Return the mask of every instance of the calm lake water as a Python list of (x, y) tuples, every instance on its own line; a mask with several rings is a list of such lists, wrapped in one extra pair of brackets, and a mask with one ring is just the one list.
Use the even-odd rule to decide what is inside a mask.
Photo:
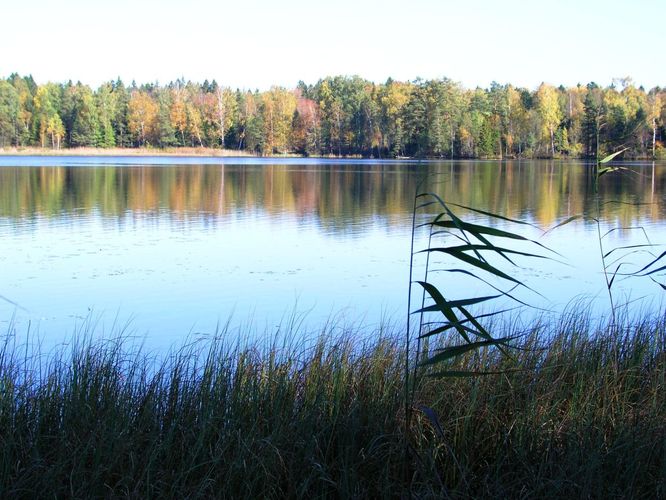
[[(403, 318), (406, 306), (413, 197), (418, 183), (428, 173), (423, 190), (438, 192), (444, 199), (527, 221), (546, 229), (575, 214), (597, 215), (590, 164), (579, 162), (482, 162), (416, 162), (214, 158), (59, 157), (0, 157), (0, 329), (38, 332), (47, 344), (70, 334), (87, 319), (96, 322), (96, 332), (107, 333), (127, 324), (131, 332), (146, 336), (153, 345), (170, 345), (190, 333), (210, 333), (231, 317), (234, 324), (252, 323), (257, 330), (272, 329), (294, 310), (305, 314), (307, 324), (316, 325), (335, 315), (375, 325), (383, 317)], [(577, 296), (597, 297), (597, 309), (603, 315), (607, 300), (601, 270), (596, 224), (578, 220), (543, 236), (531, 228), (517, 229), (560, 253), (559, 262), (527, 261), (522, 269), (511, 272), (544, 295), (528, 298), (542, 307), (558, 311)], [(642, 227), (653, 243), (666, 243), (664, 191), (666, 164), (648, 162), (625, 164), (629, 171), (602, 178), (600, 213), (603, 229)], [(659, 302), (662, 291), (657, 285), (645, 278), (619, 281), (617, 293)], [(643, 230), (618, 229), (605, 238), (605, 248), (645, 242)], [(450, 275), (440, 284), (452, 299), (476, 293), (475, 286)], [(649, 258), (643, 253), (629, 258), (635, 269)], [(487, 224), (486, 217), (460, 210), (462, 216)]]

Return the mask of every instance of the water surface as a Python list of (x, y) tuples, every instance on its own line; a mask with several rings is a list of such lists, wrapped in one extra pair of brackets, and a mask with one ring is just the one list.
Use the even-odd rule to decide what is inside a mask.
[[(258, 329), (274, 328), (290, 310), (308, 311), (307, 320), (314, 325), (335, 314), (376, 324), (382, 317), (405, 315), (413, 198), (418, 183), (428, 174), (423, 189), (435, 191), (448, 201), (495, 212), (548, 228), (575, 214), (599, 215), (604, 229), (642, 227), (654, 243), (666, 242), (664, 215), (664, 163), (627, 163), (628, 172), (605, 176), (600, 186), (601, 203), (596, 202), (590, 165), (582, 162), (406, 162), (227, 158), (47, 157), (4, 157), (0, 159), (0, 317), (0, 325), (36, 330), (46, 339), (63, 338), (87, 317), (98, 319), (97, 331), (111, 331), (115, 322), (166, 346), (192, 332), (211, 333), (231, 316), (235, 322), (253, 321)], [(528, 227), (521, 230), (561, 253), (560, 262), (529, 262), (517, 274), (546, 297), (535, 299), (540, 306), (558, 310), (581, 293), (605, 301), (596, 226), (592, 221), (581, 221), (564, 226), (545, 236)], [(659, 300), (660, 288), (647, 279), (619, 282), (618, 292)], [(644, 242), (644, 231), (621, 229), (606, 237), (605, 248)], [(449, 277), (443, 284), (452, 296), (476, 293), (472, 284)], [(487, 224), (486, 217), (462, 211), (466, 216)], [(631, 257), (638, 266), (643, 256)]]

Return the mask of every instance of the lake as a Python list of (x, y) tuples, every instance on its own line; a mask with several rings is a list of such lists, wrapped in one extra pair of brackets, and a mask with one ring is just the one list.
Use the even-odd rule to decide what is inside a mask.
[[(296, 159), (141, 157), (0, 157), (0, 329), (36, 333), (46, 344), (59, 341), (89, 320), (97, 333), (106, 334), (124, 327), (156, 346), (168, 346), (190, 334), (211, 333), (228, 320), (262, 331), (274, 329), (295, 311), (313, 326), (332, 317), (374, 325), (386, 317), (402, 320), (406, 307), (413, 201), (417, 186), (425, 178), (422, 190), (436, 192), (446, 200), (526, 221), (546, 229), (576, 214), (598, 215), (604, 231), (618, 227), (604, 241), (605, 248), (644, 243), (646, 233), (653, 244), (666, 243), (664, 200), (665, 164), (648, 162), (623, 163), (627, 170), (602, 177), (599, 206), (595, 200), (592, 164), (572, 161), (434, 161), (420, 162)], [(596, 223), (579, 220), (544, 235), (531, 228), (516, 228), (559, 253), (555, 261), (530, 261), (514, 273), (542, 295), (530, 297), (540, 307), (559, 312), (577, 296), (593, 297), (600, 315), (608, 311), (601, 266)], [(616, 293), (632, 298), (646, 297), (652, 308), (661, 300), (661, 288), (647, 278), (618, 280)], [(456, 297), (477, 293), (474, 285), (449, 276), (441, 284)], [(648, 257), (645, 253), (627, 257), (636, 270)], [(485, 216), (460, 210), (470, 220), (487, 223)]]

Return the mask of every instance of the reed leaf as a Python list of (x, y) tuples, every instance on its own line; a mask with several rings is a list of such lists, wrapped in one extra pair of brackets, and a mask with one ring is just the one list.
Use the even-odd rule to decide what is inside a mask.
[(447, 253), (459, 260), (464, 262), (472, 266), (487, 272), (498, 277), (525, 287), (529, 288), (520, 281), (507, 274), (496, 267), (491, 265), (482, 259), (475, 258), (461, 251), (449, 250)]
[(628, 150), (626, 147), (622, 149), (609, 155), (598, 161), (599, 164), (603, 164), (607, 163), (611, 161), (619, 155)]
[(487, 251), (491, 251), (501, 253), (505, 253), (529, 257), (540, 258), (547, 258), (541, 255), (532, 253), (519, 251), (503, 247), (468, 244), (464, 245), (445, 247), (434, 247), (423, 250), (420, 252), (438, 252), (447, 253), (453, 255), (454, 253), (472, 250)]
[(463, 306), (479, 304), (494, 299), (499, 298), (501, 294), (496, 295), (479, 297), (458, 300), (446, 301), (443, 304), (439, 303), (421, 308), (412, 313), (416, 314), (424, 312), (432, 312), (441, 311), (445, 308), (448, 309), (459, 308)]
[(498, 237), (507, 238), (525, 241), (532, 241), (521, 235), (487, 226), (459, 221), (457, 224), (452, 221), (435, 221), (430, 224), (438, 227), (449, 228), (457, 228), (468, 232), (476, 236), (478, 234), (485, 234)]
[[(479, 329), (477, 325), (479, 325), (478, 320), (495, 316), (499, 316), (508, 312), (516, 310), (516, 308), (508, 308), (488, 313), (472, 316), (467, 319), (461, 320), (454, 324), (449, 322), (442, 324), (437, 322), (436, 324), (441, 325), (420, 335), (420, 338), (425, 338), (440, 334), (458, 326), (465, 328), (470, 333), (480, 336), (489, 335), (487, 331), (482, 327)], [(471, 323), (478, 328), (475, 330), (466, 326), (467, 323)], [(424, 326), (428, 326), (430, 324), (424, 324)]]
[(664, 251), (657, 257), (635, 273), (638, 275), (643, 275), (643, 276), (647, 275), (652, 274), (659, 271), (664, 269), (664, 267), (662, 267), (658, 269), (645, 274), (640, 274), (642, 273), (657, 263), (661, 260), (666, 256), (666, 251)]
[(462, 355), (471, 351), (474, 351), (484, 347), (490, 347), (508, 343), (517, 337), (505, 337), (503, 338), (478, 341), (443, 348), (439, 350), (437, 354), (421, 362), (421, 366), (428, 366), (446, 361)]
[(614, 166), (610, 166), (612, 167), (605, 167), (601, 169), (598, 171), (597, 176), (599, 178), (604, 175), (610, 173), (620, 171), (628, 171), (630, 170), (624, 167)]
[(526, 225), (541, 231), (539, 227), (531, 223), (517, 219), (510, 218), (496, 213), (490, 212), (467, 206), (455, 203), (450, 203), (451, 206), (462, 208), (469, 211), (487, 216), (491, 218), (522, 225)]

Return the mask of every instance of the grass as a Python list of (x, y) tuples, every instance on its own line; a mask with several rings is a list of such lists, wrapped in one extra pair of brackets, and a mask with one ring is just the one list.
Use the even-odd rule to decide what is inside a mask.
[[(662, 315), (620, 316), (614, 325), (592, 322), (584, 307), (576, 307), (561, 316), (520, 327), (512, 320), (494, 326), (502, 336), (521, 335), (510, 354), (491, 346), (450, 360), (447, 370), (504, 371), (501, 375), (440, 379), (422, 376), (414, 393), (416, 411), (406, 435), (404, 424), (404, 341), (402, 332), (386, 329), (370, 332), (328, 324), (312, 342), (296, 342), (303, 332), (292, 332), (265, 344), (234, 340), (234, 332), (226, 330), (210, 341), (190, 343), (160, 360), (141, 351), (130, 339), (94, 340), (88, 335), (59, 350), (44, 354), (19, 344), (15, 335), (7, 336), (0, 352), (0, 491), (4, 497), (55, 497), (386, 498), (403, 496), (469, 498), (596, 497), (666, 497), (666, 321)], [(404, 478), (404, 440), (411, 446), (411, 478)]]

